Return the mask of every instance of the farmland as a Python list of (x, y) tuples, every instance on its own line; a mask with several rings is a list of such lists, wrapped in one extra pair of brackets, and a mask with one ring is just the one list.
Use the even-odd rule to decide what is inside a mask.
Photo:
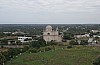
[(6, 62), (6, 64), (4, 65), (94, 65), (92, 64), (95, 59), (99, 56), (100, 56), (100, 47), (91, 47), (87, 46), (89, 47), (85, 46), (74, 46), (74, 47), (69, 49), (65, 46), (62, 47), (56, 47), (56, 50), (54, 51), (50, 50), (52, 51), (41, 52), (35, 53), (30, 53), (26, 52), (21, 55), (18, 55), (18, 57), (14, 58), (10, 61)]

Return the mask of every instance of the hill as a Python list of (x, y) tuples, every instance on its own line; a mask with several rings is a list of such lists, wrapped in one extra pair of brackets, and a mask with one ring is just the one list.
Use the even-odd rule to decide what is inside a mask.
[(83, 46), (79, 46), (72, 48), (69, 49), (64, 46), (62, 50), (62, 47), (58, 48), (57, 47), (55, 51), (40, 52), (42, 53), (38, 52), (40, 53), (28, 53), (28, 52), (21, 54), (23, 55), (18, 55), (18, 57), (13, 59), (12, 61), (8, 61), (5, 65), (94, 65), (92, 64), (95, 59), (100, 55), (100, 47), (91, 47)]

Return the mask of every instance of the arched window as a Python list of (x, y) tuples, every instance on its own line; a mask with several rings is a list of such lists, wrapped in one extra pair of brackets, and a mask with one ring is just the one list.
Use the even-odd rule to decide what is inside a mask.
[(50, 33), (47, 33), (47, 35), (50, 35)]

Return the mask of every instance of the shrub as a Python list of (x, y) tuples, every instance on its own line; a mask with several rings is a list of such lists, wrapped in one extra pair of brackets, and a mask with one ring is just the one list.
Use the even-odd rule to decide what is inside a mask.
[(48, 51), (53, 49), (50, 47), (45, 47), (45, 51)]
[(51, 41), (52, 42), (47, 42), (47, 46), (50, 46), (51, 44), (51, 46), (59, 44), (57, 42)]
[(29, 48), (28, 46), (24, 46), (24, 49), (23, 47), (22, 52), (26, 52)]
[(78, 42), (75, 40), (73, 40), (68, 43), (71, 45), (78, 45)]
[(38, 51), (38, 49), (33, 48), (28, 50), (28, 51), (32, 53), (37, 53)]
[(93, 63), (93, 65), (100, 65), (100, 57), (98, 57)]
[(30, 43), (30, 47), (37, 48), (43, 47), (47, 45), (46, 44), (45, 40), (39, 39), (38, 41), (34, 41)]
[(72, 46), (70, 45), (68, 46), (66, 47), (68, 48), (72, 48)]
[(88, 45), (88, 41), (86, 40), (81, 40), (80, 46), (81, 45)]

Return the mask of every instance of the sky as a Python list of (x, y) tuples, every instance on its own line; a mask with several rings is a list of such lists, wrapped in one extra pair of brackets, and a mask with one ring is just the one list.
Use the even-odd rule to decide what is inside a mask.
[(100, 0), (0, 0), (0, 24), (100, 24)]

